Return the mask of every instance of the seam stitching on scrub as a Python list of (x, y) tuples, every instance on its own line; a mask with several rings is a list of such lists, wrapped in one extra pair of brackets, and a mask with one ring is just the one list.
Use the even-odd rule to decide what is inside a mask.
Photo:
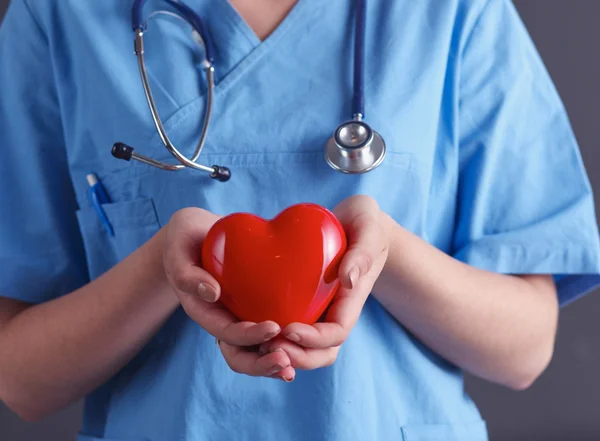
[[(470, 46), (471, 42), (474, 37), (474, 35), (479, 28), (483, 19), (483, 17), (492, 3), (492, 0), (485, 0), (485, 3), (479, 12), (471, 29), (465, 40), (465, 43), (462, 52), (459, 54), (460, 58), (465, 51), (466, 53), (467, 48)], [(499, 0), (502, 1), (504, 0)]]
[(256, 65), (258, 61), (270, 51), (272, 47), (278, 43), (283, 37), (289, 33), (301, 16), (302, 8), (306, 6), (302, 2), (298, 2), (281, 24), (266, 40), (261, 42), (248, 56), (237, 65), (236, 71), (226, 77), (222, 83), (221, 87), (218, 91), (214, 90), (216, 94), (221, 94), (228, 90), (243, 74), (248, 72), (252, 67)]
[(56, 101), (56, 109), (60, 118), (60, 133), (62, 137), (62, 142), (65, 153), (67, 150), (67, 146), (63, 115), (62, 110), (63, 110), (62, 105), (61, 98), (56, 81), (56, 73), (50, 52), (50, 41), (41, 21), (27, 1), (28, 0), (21, 0), (24, 7), (29, 14), (36, 27), (38, 28), (40, 38), (44, 43), (48, 49), (47, 54), (50, 61), (47, 66), (49, 73), (50, 71), (53, 97)]
[[(229, 166), (241, 169), (246, 169), (258, 166), (270, 166), (288, 162), (291, 158), (294, 164), (312, 164), (321, 159), (323, 155), (323, 151), (310, 151), (308, 152), (287, 152), (265, 153), (223, 154), (206, 155), (204, 158), (214, 160), (214, 162), (227, 162), (227, 158), (243, 157), (245, 162), (229, 164)], [(118, 182), (126, 181), (129, 179), (145, 177), (157, 172), (157, 171), (142, 164), (130, 164), (130, 166), (118, 169), (110, 170), (100, 176), (102, 180), (109, 179), (113, 179)], [(414, 155), (408, 152), (389, 152), (388, 159), (392, 157), (404, 157), (408, 159), (400, 161), (389, 161), (385, 163), (397, 170), (405, 171), (419, 177), (419, 168), (415, 163), (415, 159)], [(247, 160), (250, 155), (261, 155), (269, 158), (253, 161)], [(167, 161), (171, 156), (157, 157), (158, 160)], [(177, 172), (164, 172), (167, 173), (185, 173), (190, 171), (185, 170)], [(274, 158), (278, 156), (281, 157), (281, 161)]]
[[(256, 47), (239, 63), (235, 66), (230, 74), (226, 75), (224, 79), (214, 87), (214, 93), (215, 99), (235, 85), (238, 80), (245, 74), (249, 72), (251, 68), (255, 66), (259, 60), (269, 52), (273, 46), (279, 42), (283, 37), (289, 33), (292, 27), (299, 19), (301, 10), (294, 8), (284, 23), (284, 27), (277, 30), (268, 38)], [(164, 123), (166, 131), (170, 131), (174, 130), (195, 111), (200, 107), (207, 94), (202, 94), (194, 99), (186, 106), (182, 108), (172, 116), (173, 120), (169, 119)], [(159, 145), (160, 141), (157, 133), (154, 133), (151, 139), (151, 145)]]
[(41, 24), (41, 21), (34, 12), (32, 8), (28, 3), (27, 0), (22, 0), (22, 2), (24, 6), (27, 10), (38, 29), (44, 40), (48, 43), (48, 38), (44, 29)]
[[(173, 97), (172, 95), (158, 79), (151, 69), (147, 68), (147, 74), (149, 78), (153, 83), (152, 87), (155, 87), (163, 93), (171, 104), (175, 107), (175, 113), (180, 106)], [(159, 111), (160, 113), (160, 108)]]
[[(262, 42), (245, 21), (241, 15), (229, 1), (230, 0), (218, 0), (220, 5), (220, 9), (232, 19), (233, 24), (241, 33), (251, 45), (253, 49), (252, 50), (256, 49)], [(250, 38), (253, 34), (254, 39)]]

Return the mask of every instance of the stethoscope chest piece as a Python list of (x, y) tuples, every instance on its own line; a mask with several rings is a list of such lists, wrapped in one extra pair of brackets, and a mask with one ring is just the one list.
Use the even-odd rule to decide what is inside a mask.
[[(134, 34), (134, 49), (147, 103), (161, 141), (167, 150), (179, 162), (174, 164), (166, 163), (138, 153), (131, 147), (120, 142), (113, 144), (112, 153), (114, 157), (128, 161), (132, 159), (164, 170), (175, 171), (189, 168), (209, 173), (211, 178), (224, 182), (230, 179), (231, 171), (225, 166), (209, 166), (198, 163), (198, 159), (205, 143), (212, 113), (215, 82), (213, 59), (214, 48), (211, 37), (202, 20), (193, 9), (184, 4), (184, 0), (165, 0), (171, 6), (170, 10), (155, 10), (144, 23), (143, 10), (146, 0), (133, 0), (131, 23)], [(151, 91), (150, 82), (145, 63), (144, 36), (151, 18), (164, 15), (184, 21), (191, 27), (194, 41), (203, 47), (204, 58), (203, 66), (206, 74), (207, 92), (205, 115), (201, 133), (194, 153), (188, 157), (182, 153), (170, 140), (163, 124)], [(365, 114), (364, 85), (367, 0), (356, 0), (356, 26), (354, 50), (354, 90), (352, 106), (352, 119), (341, 124), (327, 144), (325, 150), (325, 159), (332, 168), (345, 174), (362, 174), (374, 169), (382, 163), (386, 154), (386, 146), (383, 138), (364, 121)]]
[(363, 121), (357, 120), (353, 120), (344, 123), (338, 127), (333, 136), (328, 142), (325, 151), (325, 157), (328, 164), (334, 169), (340, 172), (350, 174), (358, 174), (365, 173), (374, 169), (380, 165), (384, 159), (386, 154), (386, 146), (382, 137), (367, 124)]

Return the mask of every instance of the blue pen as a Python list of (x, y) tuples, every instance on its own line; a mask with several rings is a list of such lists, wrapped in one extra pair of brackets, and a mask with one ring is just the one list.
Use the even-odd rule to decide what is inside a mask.
[(111, 203), (107, 195), (104, 188), (96, 175), (92, 173), (86, 176), (89, 187), (89, 196), (92, 204), (97, 214), (110, 236), (114, 236), (114, 230), (101, 204)]

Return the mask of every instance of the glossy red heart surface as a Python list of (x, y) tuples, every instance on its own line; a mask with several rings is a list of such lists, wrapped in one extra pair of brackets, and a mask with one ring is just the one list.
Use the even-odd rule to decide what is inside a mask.
[(269, 221), (249, 213), (235, 213), (224, 217), (215, 223), (208, 233), (202, 247), (202, 266), (219, 282), (221, 289), (220, 300), (239, 320), (257, 322), (271, 320), (283, 327), (293, 322), (312, 324), (318, 320), (332, 300), (340, 285), (338, 276), (339, 264), (347, 248), (347, 239), (342, 226), (332, 212), (318, 205), (306, 203), (289, 207)]

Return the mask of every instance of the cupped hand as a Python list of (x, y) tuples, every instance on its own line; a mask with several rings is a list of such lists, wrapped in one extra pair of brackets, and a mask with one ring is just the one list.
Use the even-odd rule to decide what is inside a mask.
[(292, 323), (282, 330), (278, 337), (262, 344), (259, 353), (266, 354), (283, 351), (288, 355), (294, 368), (303, 369), (314, 369), (331, 365), (336, 361), (341, 346), (357, 322), (366, 301), (387, 260), (389, 245), (389, 237), (384, 214), (380, 209), (376, 201), (369, 196), (357, 195), (344, 200), (333, 211), (343, 226), (348, 238), (348, 249), (341, 262), (339, 269), (340, 287), (325, 315), (324, 321), (311, 325)]
[(175, 213), (166, 227), (163, 260), (164, 269), (168, 280), (186, 313), (215, 338), (226, 361), (233, 371), (252, 376), (260, 376), (281, 378), (290, 381), (294, 378), (295, 372), (289, 356), (285, 351), (275, 348), (267, 354), (260, 354), (257, 350), (257, 346), (273, 339), (281, 333), (281, 329), (277, 323), (270, 321), (258, 323), (237, 320), (218, 300), (220, 295), (220, 287), (217, 281), (201, 267), (201, 244), (212, 226), (220, 217), (200, 208), (186, 208)]

